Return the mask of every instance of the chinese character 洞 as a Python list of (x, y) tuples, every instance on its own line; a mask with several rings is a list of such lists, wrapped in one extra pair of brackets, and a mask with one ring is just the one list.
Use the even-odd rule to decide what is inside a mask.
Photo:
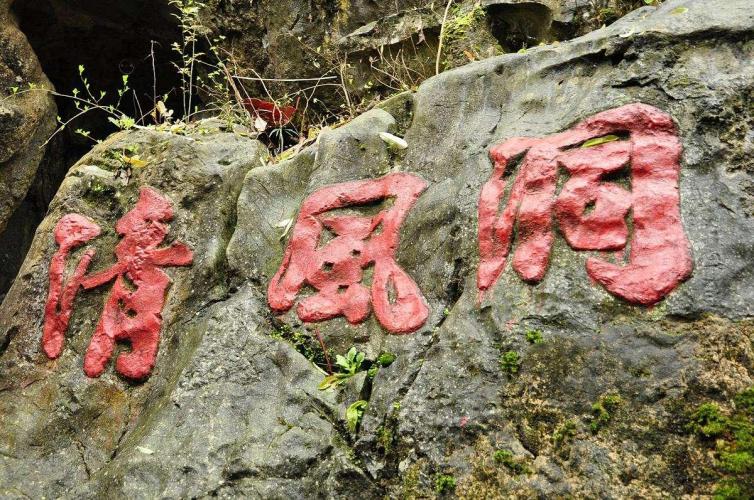
[[(553, 242), (553, 214), (566, 241), (573, 249), (611, 252), (628, 251), (626, 263), (614, 263), (595, 257), (587, 258), (586, 265), (588, 275), (611, 293), (633, 303), (651, 305), (659, 301), (691, 274), (692, 263), (688, 240), (683, 229), (680, 211), (679, 183), (681, 146), (672, 118), (656, 108), (642, 104), (631, 104), (594, 115), (565, 132), (542, 138), (513, 138), (493, 147), (490, 153), (494, 166), (492, 177), (482, 188), (479, 203), (479, 234), (480, 264), (477, 277), (480, 298), (493, 287), (504, 270), (515, 234), (516, 244), (511, 267), (527, 282), (539, 282), (545, 275)], [(626, 167), (630, 168), (630, 192), (610, 179)], [(556, 198), (558, 169), (565, 169), (570, 175)], [(509, 187), (507, 178), (520, 158), (518, 173)], [(507, 201), (501, 211), (500, 206), (507, 191)], [(630, 211), (632, 228), (626, 223)]]
[(116, 223), (116, 231), (122, 238), (115, 248), (117, 262), (109, 268), (92, 275), (86, 274), (95, 252), (94, 248), (85, 251), (68, 281), (64, 283), (66, 260), (71, 251), (99, 235), (101, 230), (95, 223), (78, 214), (65, 215), (58, 223), (55, 230), (55, 238), (59, 248), (52, 259), (49, 276), (50, 282), (42, 341), (44, 351), (50, 359), (57, 358), (61, 353), (75, 298), (80, 288), (92, 289), (115, 280), (85, 356), (84, 371), (88, 377), (98, 377), (104, 370), (112, 355), (116, 342), (128, 341), (132, 350), (120, 354), (116, 361), (116, 371), (129, 379), (140, 380), (149, 376), (154, 365), (158, 348), (162, 319), (161, 314), (170, 280), (161, 267), (191, 265), (193, 258), (192, 251), (183, 243), (174, 243), (167, 247), (160, 247), (168, 233), (168, 223), (174, 218), (171, 202), (152, 189), (144, 186), (135, 206)]
[[(426, 187), (426, 183), (417, 176), (404, 173), (394, 173), (378, 179), (349, 182), (326, 187), (314, 192), (303, 203), (280, 267), (268, 286), (268, 301), (271, 308), (280, 313), (290, 310), (303, 286), (309, 285), (315, 292), (299, 301), (296, 310), (300, 320), (314, 323), (343, 315), (350, 324), (362, 323), (373, 309), (377, 320), (389, 332), (397, 334), (411, 333), (421, 327), (428, 317), (428, 308), (418, 287), (409, 275), (396, 264), (395, 255), (399, 241), (399, 229), (408, 212)], [(381, 202), (391, 205), (374, 215), (356, 215), (344, 209), (376, 204)], [(371, 290), (362, 283), (364, 272), (372, 265)]]

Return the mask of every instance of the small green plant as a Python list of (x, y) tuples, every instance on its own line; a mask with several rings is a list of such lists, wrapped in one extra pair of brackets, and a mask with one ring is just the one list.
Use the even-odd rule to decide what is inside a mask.
[[(73, 121), (82, 116), (97, 111), (105, 114), (109, 121), (122, 130), (128, 130), (136, 126), (137, 121), (120, 110), (121, 103), (124, 97), (133, 91), (129, 86), (129, 75), (122, 75), (122, 86), (117, 91), (117, 100), (109, 104), (106, 102), (107, 92), (95, 90), (87, 77), (85, 65), (78, 65), (78, 73), (81, 86), (73, 89), (70, 94), (63, 93), (41, 87), (30, 83), (28, 89), (20, 90), (18, 86), (11, 88), (11, 97), (27, 92), (41, 91), (73, 102), (76, 112), (74, 116), (65, 120), (59, 116), (56, 117), (58, 127), (47, 140), (45, 144), (49, 143), (56, 135), (66, 129)], [(94, 142), (101, 142), (91, 136), (91, 132), (77, 127), (73, 132)]]
[(170, 0), (169, 3), (179, 11), (174, 15), (181, 27), (182, 36), (180, 41), (173, 43), (171, 47), (181, 59), (181, 64), (175, 64), (176, 69), (180, 76), (183, 93), (183, 107), (184, 115), (189, 115), (192, 111), (192, 107), (196, 81), (196, 74), (195, 67), (202, 63), (203, 53), (198, 51), (198, 44), (206, 33), (200, 21), (200, 14), (204, 6), (203, 2), (196, 0)]
[(376, 361), (376, 363), (382, 367), (387, 367), (391, 365), (396, 359), (396, 355), (392, 353), (387, 352), (379, 355)]
[(365, 357), (365, 353), (357, 351), (355, 347), (351, 347), (351, 349), (347, 352), (346, 356), (336, 355), (336, 363), (342, 370), (342, 372), (351, 376), (357, 373), (360, 369)]
[(356, 432), (357, 429), (363, 417), (364, 412), (367, 408), (368, 402), (364, 400), (358, 400), (349, 406), (346, 411), (346, 418), (348, 429), (352, 432)]
[[(102, 113), (107, 120), (121, 130), (154, 126), (163, 131), (174, 132), (177, 125), (184, 125), (200, 110), (196, 103), (196, 96), (202, 94), (203, 109), (219, 116), (229, 123), (249, 124), (249, 116), (243, 105), (243, 100), (234, 76), (218, 46), (224, 37), (209, 39), (210, 30), (201, 23), (200, 12), (207, 6), (203, 0), (168, 0), (176, 10), (175, 16), (181, 29), (182, 38), (171, 46), (178, 55), (180, 62), (174, 65), (181, 82), (180, 89), (173, 89), (163, 96), (152, 95), (148, 106), (142, 107), (142, 93), (130, 88), (129, 75), (121, 74), (122, 84), (116, 91), (110, 93), (96, 89), (94, 83), (89, 81), (85, 65), (78, 65), (79, 84), (68, 93), (61, 92), (32, 83), (27, 87), (10, 86), (10, 99), (27, 92), (42, 92), (71, 101), (76, 109), (71, 117), (57, 117), (58, 126), (47, 142), (64, 130), (81, 116), (96, 112)], [(183, 122), (171, 124), (174, 112), (166, 107), (165, 103), (176, 90), (183, 101)], [(125, 113), (122, 104), (129, 101), (134, 102), (140, 111), (135, 117)], [(94, 142), (101, 142), (88, 130), (77, 128), (73, 132)], [(199, 50), (199, 46), (208, 48), (206, 53)], [(156, 95), (157, 84), (155, 80), (153, 89)], [(154, 64), (154, 51), (150, 56)]]
[(140, 157), (138, 145), (129, 145), (118, 150), (114, 149), (107, 150), (104, 154), (105, 158), (112, 160), (116, 163), (119, 170), (134, 168), (142, 168), (148, 163)]
[(485, 18), (485, 12), (483, 7), (477, 3), (471, 9), (464, 12), (460, 7), (454, 7), (445, 26), (446, 38), (450, 40), (464, 37), (466, 32), (474, 27), (475, 23), (482, 22)]
[(388, 425), (383, 425), (378, 428), (377, 433), (377, 441), (384, 450), (386, 454), (390, 452), (392, 447), (393, 439), (394, 439), (392, 430)]
[(590, 424), (590, 428), (593, 433), (597, 433), (602, 428), (609, 423), (613, 416), (613, 414), (623, 402), (622, 398), (618, 394), (612, 393), (603, 396), (596, 402), (592, 406), (592, 420)]
[(516, 474), (521, 474), (530, 473), (530, 469), (525, 464), (518, 460), (516, 460), (512, 452), (504, 449), (496, 450), (493, 456), (495, 462), (504, 466)]
[(738, 410), (754, 415), (754, 387), (751, 387), (739, 394), (734, 398), (734, 401)]
[(437, 474), (435, 481), (435, 489), (438, 494), (444, 494), (449, 493), (455, 490), (457, 483), (455, 477), (451, 475), (445, 474)]
[(100, 179), (94, 178), (89, 181), (87, 187), (87, 194), (100, 197), (106, 198), (110, 198), (116, 196), (117, 192), (116, 188), (114, 186), (104, 183)]
[(709, 438), (717, 437), (725, 433), (728, 429), (729, 423), (726, 417), (722, 415), (720, 408), (716, 403), (704, 403), (697, 408), (690, 416), (690, 421), (685, 428), (689, 431)]
[(571, 438), (575, 436), (577, 432), (577, 425), (575, 421), (571, 420), (568, 420), (558, 427), (553, 434), (553, 443), (555, 447), (560, 447), (565, 443)]
[(391, 411), (386, 415), (384, 420), (377, 430), (377, 441), (383, 450), (385, 455), (388, 455), (392, 450), (395, 438), (395, 431), (398, 426), (398, 415), (401, 407), (400, 402), (396, 401), (391, 406)]
[(374, 378), (379, 370), (381, 368), (389, 366), (393, 363), (396, 358), (395, 354), (389, 353), (383, 353), (378, 356), (376, 360), (369, 369), (367, 373), (369, 378)]
[(737, 395), (733, 400), (736, 409), (728, 416), (724, 415), (718, 404), (710, 402), (701, 404), (690, 415), (686, 430), (700, 437), (702, 441), (714, 445), (715, 461), (715, 471), (719, 477), (713, 497), (720, 500), (754, 498), (754, 484), (751, 480), (754, 474), (754, 387), (750, 387)]
[(544, 341), (541, 331), (537, 330), (528, 330), (525, 334), (526, 340), (531, 344), (542, 344)]
[(714, 500), (743, 500), (750, 499), (751, 496), (746, 495), (742, 487), (734, 481), (725, 480), (716, 486), (713, 496)]
[(341, 385), (361, 370), (365, 357), (365, 353), (356, 350), (353, 346), (345, 356), (339, 355), (336, 356), (336, 364), (340, 371), (327, 376), (323, 380), (319, 385), (319, 390), (325, 390), (332, 387), (336, 387)]
[(514, 351), (507, 351), (501, 356), (500, 360), (501, 368), (506, 372), (510, 374), (514, 374), (518, 373), (521, 363), (520, 357), (518, 353)]
[(283, 324), (270, 333), (270, 337), (288, 342), (292, 346), (307, 359), (321, 368), (328, 367), (327, 356), (321, 344), (314, 340), (311, 335), (304, 330), (294, 330), (289, 324)]

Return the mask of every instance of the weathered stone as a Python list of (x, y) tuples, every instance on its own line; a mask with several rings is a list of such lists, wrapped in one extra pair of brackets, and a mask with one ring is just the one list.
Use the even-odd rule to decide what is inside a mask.
[(6, 291), (20, 264), (30, 243), (34, 228), (40, 217), (40, 205), (46, 204), (50, 198), (44, 187), (48, 183), (56, 184), (62, 173), (56, 160), (46, 156), (49, 149), (46, 144), (55, 129), (56, 106), (49, 92), (52, 88), (24, 34), (20, 31), (10, 10), (12, 2), (3, 0), (0, 4), (0, 243), (0, 296)]
[[(1, 379), (3, 424), (0, 431), (3, 465), (0, 469), (1, 495), (57, 496), (81, 483), (116, 457), (128, 436), (140, 429), (167, 403), (180, 373), (192, 358), (203, 331), (192, 329), (210, 303), (225, 296), (225, 248), (233, 227), (235, 204), (244, 174), (264, 157), (267, 151), (260, 143), (236, 134), (218, 132), (216, 125), (201, 123), (195, 132), (185, 136), (146, 130), (116, 135), (95, 149), (70, 170), (40, 227), (17, 280), (6, 296), (0, 312)], [(173, 282), (167, 293), (158, 359), (151, 377), (142, 385), (132, 385), (117, 376), (110, 363), (101, 377), (89, 380), (83, 372), (83, 356), (101, 312), (110, 287), (78, 292), (61, 357), (51, 362), (40, 349), (42, 321), (48, 286), (48, 269), (56, 245), (51, 232), (63, 215), (76, 212), (98, 223), (104, 232), (92, 242), (98, 250), (93, 263), (92, 273), (106, 268), (114, 262), (113, 249), (119, 239), (113, 224), (135, 204), (141, 186), (149, 186), (171, 200), (176, 218), (169, 224), (170, 240), (184, 242), (195, 252), (192, 268), (165, 268)], [(136, 154), (147, 164), (136, 167), (123, 159)], [(73, 261), (81, 257), (81, 251), (73, 253)]]
[(213, 32), (227, 37), (222, 43), (232, 53), (239, 72), (250, 78), (289, 79), (294, 81), (267, 81), (264, 86), (249, 80), (243, 82), (250, 93), (267, 98), (268, 93), (280, 101), (303, 99), (314, 116), (342, 112), (340, 105), (360, 107), (396, 90), (409, 90), (434, 74), (441, 28), (445, 20), (440, 69), (449, 69), (472, 61), (553, 41), (569, 39), (597, 28), (644, 4), (643, 0), (603, 0), (587, 2), (572, 0), (465, 0), (453, 1), (445, 19), (446, 2), (419, 0), (396, 2), (376, 2), (364, 0), (350, 0), (338, 2), (314, 2), (298, 0), (245, 2), (209, 0), (204, 15)]

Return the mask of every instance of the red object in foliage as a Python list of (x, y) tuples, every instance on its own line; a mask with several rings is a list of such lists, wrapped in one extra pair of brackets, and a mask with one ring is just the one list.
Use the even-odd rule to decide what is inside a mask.
[(285, 106), (279, 107), (273, 102), (255, 98), (247, 98), (242, 102), (249, 113), (258, 116), (272, 126), (284, 126), (291, 122), (297, 110), (295, 106)]
[[(505, 268), (516, 224), (517, 244), (511, 265), (523, 280), (539, 282), (546, 273), (553, 241), (552, 214), (556, 217), (565, 238), (571, 247), (578, 250), (616, 251), (625, 249), (629, 235), (626, 216), (632, 210), (633, 224), (628, 261), (621, 266), (596, 258), (587, 259), (586, 265), (589, 276), (613, 294), (630, 302), (648, 305), (658, 302), (691, 274), (692, 266), (689, 243), (683, 229), (680, 212), (679, 180), (681, 145), (671, 117), (656, 108), (642, 104), (632, 104), (594, 115), (566, 132), (543, 138), (513, 138), (493, 147), (490, 154), (495, 165), (492, 177), (483, 187), (479, 203), (479, 233), (480, 263), (477, 279), (481, 298), (495, 284)], [(505, 208), (500, 212), (499, 206), (506, 190), (506, 172), (513, 168), (509, 162), (522, 155), (519, 172), (512, 186)], [(630, 192), (604, 178), (630, 165)], [(556, 200), (555, 195), (558, 167), (564, 167), (571, 175)], [(589, 147), (576, 147), (590, 140), (610, 134), (628, 135)]]
[[(397, 265), (394, 259), (399, 241), (399, 229), (408, 212), (426, 187), (426, 183), (417, 176), (404, 173), (394, 173), (375, 180), (349, 182), (326, 187), (315, 192), (304, 201), (281, 265), (268, 287), (268, 302), (272, 309), (280, 313), (287, 311), (293, 306), (297, 295), (304, 285), (310, 285), (317, 292), (298, 302), (297, 313), (302, 321), (315, 322), (343, 316), (353, 325), (362, 322), (369, 316), (372, 306), (379, 323), (391, 333), (403, 334), (415, 331), (425, 323), (429, 311), (421, 292), (408, 274)], [(393, 205), (373, 216), (362, 216), (338, 213), (327, 215), (330, 211), (372, 204), (393, 197)], [(374, 265), (371, 290), (361, 284), (364, 269)], [(329, 241), (323, 241), (323, 233), (330, 233), (332, 237)], [(394, 293), (394, 300), (390, 300), (390, 288)]]
[(74, 300), (79, 288), (90, 289), (115, 281), (85, 356), (84, 370), (88, 377), (100, 376), (110, 359), (116, 342), (129, 341), (132, 351), (118, 355), (116, 371), (129, 379), (140, 380), (148, 377), (155, 363), (162, 320), (161, 314), (170, 280), (160, 267), (191, 265), (193, 258), (192, 251), (183, 243), (175, 243), (168, 247), (159, 248), (169, 231), (166, 223), (173, 219), (171, 202), (152, 189), (144, 186), (134, 208), (116, 222), (116, 230), (123, 238), (115, 248), (117, 262), (106, 270), (87, 277), (86, 272), (95, 253), (94, 249), (87, 250), (77, 265), (71, 278), (63, 285), (66, 258), (72, 250), (99, 235), (100, 229), (95, 223), (78, 214), (65, 215), (57, 224), (55, 235), (59, 248), (53, 257), (50, 269), (50, 288), (45, 313), (45, 320), (42, 343), (46, 355), (53, 359), (60, 356)]

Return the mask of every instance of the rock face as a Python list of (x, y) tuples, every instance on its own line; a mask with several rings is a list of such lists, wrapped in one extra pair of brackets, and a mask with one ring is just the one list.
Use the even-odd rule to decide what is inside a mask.
[[(98, 148), (69, 173), (0, 312), (0, 447), (0, 492), (3, 496), (138, 497), (252, 496), (274, 498), (420, 496), (656, 497), (738, 492), (740, 498), (753, 494), (749, 465), (754, 354), (752, 261), (754, 192), (754, 16), (747, 0), (684, 1), (640, 9), (610, 26), (573, 41), (480, 61), (439, 75), (341, 127), (323, 132), (314, 145), (279, 163), (266, 162), (257, 142), (204, 124), (184, 137), (149, 130), (120, 134)], [(149, 186), (171, 201), (175, 212), (166, 243), (183, 242), (193, 251), (193, 266), (164, 268), (172, 280), (162, 312), (160, 350), (151, 376), (137, 383), (119, 376), (110, 365), (99, 378), (86, 378), (83, 357), (109, 289), (79, 290), (61, 357), (51, 362), (40, 349), (49, 269), (56, 246), (53, 229), (63, 215), (77, 212), (102, 226), (92, 273), (114, 264), (115, 222), (133, 209), (141, 186)], [(679, 216), (682, 237), (671, 246), (689, 253), (693, 271), (679, 273), (652, 308), (629, 302), (592, 272), (594, 259), (628, 265), (650, 241), (670, 241), (661, 228), (648, 239), (640, 237), (659, 218)], [(510, 158), (511, 172), (499, 177), (538, 201), (518, 210), (510, 259), (493, 286), (479, 296), (479, 198), (493, 175), (492, 147), (527, 144)], [(586, 215), (620, 214), (603, 220), (612, 231), (626, 220), (629, 245), (599, 242), (601, 251), (583, 249), (568, 233), (567, 205), (558, 202), (590, 168), (604, 169), (603, 197), (580, 208)], [(418, 328), (395, 329), (376, 314), (362, 315), (363, 303), (409, 320), (427, 314)], [(680, 262), (672, 257), (649, 262), (664, 268), (623, 286), (655, 287)], [(626, 107), (645, 110), (623, 126), (607, 124), (601, 113)], [(679, 204), (642, 218), (664, 191), (680, 196)], [(327, 367), (354, 347), (366, 355), (363, 361), (339, 359), (338, 375), (325, 379)], [(661, 135), (680, 141), (680, 157), (657, 153)], [(410, 178), (426, 186), (411, 204), (401, 195)], [(329, 251), (309, 248), (314, 218)], [(268, 306), (270, 283), (295, 297)], [(287, 257), (302, 250), (314, 255), (302, 264)], [(549, 266), (531, 261), (548, 247)], [(137, 152), (148, 164), (137, 169), (129, 159)], [(348, 262), (366, 263), (363, 277)], [(503, 192), (500, 210), (516, 198)], [(498, 238), (494, 251), (504, 252), (508, 246)], [(515, 252), (532, 241), (535, 252)], [(670, 165), (657, 179), (656, 164)]]
[(320, 112), (325, 119), (329, 114), (342, 112), (341, 103), (355, 109), (397, 90), (408, 90), (435, 73), (437, 52), (442, 22), (445, 18), (440, 69), (449, 69), (479, 59), (559, 40), (567, 40), (601, 26), (644, 4), (643, 0), (598, 0), (587, 2), (575, 0), (462, 0), (454, 1), (445, 16), (446, 2), (419, 0), (395, 2), (375, 2), (368, 0), (346, 0), (339, 2), (316, 2), (297, 0), (255, 2), (208, 0), (204, 18), (214, 33), (226, 37), (223, 43), (233, 55), (241, 73), (251, 78), (290, 79), (295, 81), (267, 81), (264, 87), (249, 81), (243, 82), (252, 95), (266, 97), (268, 93), (280, 101), (305, 100), (308, 110)]
[[(237, 134), (219, 132), (211, 122), (184, 136), (148, 130), (116, 135), (92, 151), (70, 170), (41, 226), (18, 277), (3, 303), (2, 324), (2, 430), (3, 464), (0, 481), (3, 496), (26, 493), (38, 496), (57, 496), (85, 483), (90, 474), (110, 461), (132, 425), (163, 405), (205, 331), (193, 324), (202, 321), (202, 311), (226, 294), (225, 248), (233, 228), (236, 201), (244, 174), (265, 157), (266, 149), (257, 142)], [(118, 286), (144, 288), (161, 282), (160, 272), (170, 275), (164, 308), (144, 314), (139, 304), (123, 301), (140, 315), (121, 319), (124, 323), (144, 317), (147, 325), (155, 313), (162, 319), (161, 350), (149, 382), (133, 386), (111, 368), (118, 359), (118, 373), (124, 356), (117, 350), (100, 379), (89, 379), (83, 370), (84, 356), (102, 312), (105, 299), (114, 295)], [(48, 288), (48, 271), (58, 246), (52, 235), (62, 216), (73, 213), (99, 226), (102, 234), (76, 249), (63, 262), (71, 269), (82, 259), (84, 248), (97, 249), (89, 275), (98, 275), (116, 264), (126, 262), (122, 254), (132, 255), (131, 273), (111, 290), (111, 278), (96, 289), (79, 291), (60, 356), (52, 362), (39, 347)], [(164, 245), (183, 243), (193, 255), (191, 267), (176, 267), (172, 257), (162, 271), (147, 271), (153, 276), (137, 276), (139, 258), (149, 254), (151, 246), (137, 247), (135, 252), (124, 252), (115, 244), (154, 230), (133, 228), (123, 222), (128, 219), (147, 218), (154, 229), (163, 224), (169, 232)], [(174, 216), (168, 221), (158, 203), (151, 203), (146, 215), (134, 216), (145, 186), (165, 199)], [(36, 478), (27, 474), (32, 468), (41, 472)], [(154, 306), (154, 299), (148, 299), (146, 307)], [(64, 298), (59, 309), (65, 311)]]
[(37, 219), (54, 192), (49, 194), (49, 184), (56, 185), (56, 178), (63, 177), (54, 160), (46, 155), (45, 143), (55, 129), (56, 106), (50, 94), (44, 90), (52, 88), (26, 38), (18, 28), (10, 11), (10, 1), (2, 1), (0, 5), (0, 31), (2, 42), (0, 49), (0, 244), (3, 248), (0, 252), (0, 294), (5, 292), (16, 273), (33, 236), (33, 223), (25, 227), (24, 221)]

